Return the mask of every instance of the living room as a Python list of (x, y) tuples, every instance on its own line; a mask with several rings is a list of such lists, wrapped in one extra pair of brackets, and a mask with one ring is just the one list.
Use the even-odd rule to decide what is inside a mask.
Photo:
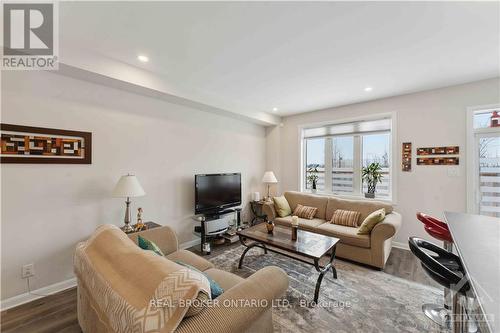
[[(500, 2), (50, 2), (26, 5), (5, 1), (1, 90), (1, 252), (1, 330), (5, 332), (267, 332), (498, 332), (500, 261), (500, 212), (498, 196), (500, 157)], [(175, 301), (202, 300), (202, 306), (150, 303), (165, 291), (159, 286), (176, 272), (190, 281), (191, 289)], [(159, 318), (154, 325), (145, 318)]]

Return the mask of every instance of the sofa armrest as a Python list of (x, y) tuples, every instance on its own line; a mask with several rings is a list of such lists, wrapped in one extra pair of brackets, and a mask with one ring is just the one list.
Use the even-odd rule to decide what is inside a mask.
[(137, 239), (139, 235), (155, 243), (160, 248), (162, 252), (166, 255), (170, 254), (178, 250), (178, 240), (176, 234), (173, 229), (168, 226), (163, 226), (156, 228), (150, 229), (135, 233), (129, 234), (129, 238), (133, 240), (137, 245)]
[(263, 204), (262, 210), (264, 214), (266, 214), (267, 217), (269, 221), (273, 221), (276, 217), (276, 211), (273, 202), (267, 202)]
[(394, 236), (400, 228), (402, 219), (400, 214), (396, 212), (391, 213), (386, 215), (385, 219), (374, 227), (371, 233), (371, 239), (372, 243), (380, 243)]
[(371, 233), (371, 265), (378, 268), (383, 269), (391, 251), (392, 245), (392, 239), (399, 229), (401, 225), (402, 221), (401, 215), (395, 211), (385, 216), (385, 220), (375, 226)]
[(165, 256), (165, 258), (175, 262), (179, 261), (183, 263), (194, 267), (200, 271), (204, 272), (205, 270), (216, 267), (211, 262), (192, 252), (188, 250), (181, 249), (174, 252)]
[(272, 266), (268, 266), (258, 271), (246, 279), (226, 291), (216, 299), (213, 305), (207, 308), (199, 314), (189, 318), (185, 318), (178, 327), (176, 332), (216, 332), (220, 333), (243, 332), (252, 325), (263, 314), (271, 307), (273, 300), (282, 296), (288, 287), (288, 278), (286, 274), (282, 269)]

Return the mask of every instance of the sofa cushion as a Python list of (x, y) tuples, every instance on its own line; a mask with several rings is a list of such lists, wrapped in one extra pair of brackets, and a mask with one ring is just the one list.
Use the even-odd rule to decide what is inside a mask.
[(325, 219), (326, 207), (327, 207), (328, 197), (315, 195), (304, 193), (292, 191), (288, 191), (284, 193), (284, 195), (288, 202), (290, 206), (292, 211), (294, 211), (297, 205), (300, 204), (305, 206), (309, 206), (319, 208), (315, 215), (315, 217), (321, 219)]
[(228, 272), (219, 269), (213, 268), (211, 268), (203, 272), (215, 281), (221, 286), (221, 288), (227, 291), (228, 290), (239, 283), (243, 281), (244, 281), (244, 279), (232, 273)]
[(141, 249), (145, 250), (149, 250), (161, 256), (164, 256), (163, 252), (161, 250), (154, 242), (140, 236), (138, 236), (138, 245)]
[(310, 220), (314, 218), (318, 209), (316, 207), (304, 206), (300, 204), (298, 204), (294, 210), (292, 215), (297, 216), (300, 218), (302, 218)]
[(202, 272), (215, 266), (212, 263), (205, 259), (187, 250), (179, 250), (177, 251), (165, 256), (168, 259), (174, 262), (179, 261), (185, 263), (194, 267)]
[(279, 196), (281, 197), (274, 197), (273, 199), (276, 212), (279, 217), (284, 217), (290, 215), (292, 212), (288, 202), (284, 196)]
[(360, 234), (370, 234), (372, 230), (375, 226), (377, 224), (384, 220), (385, 216), (385, 211), (383, 208), (371, 213), (362, 223), (359, 228), (357, 233)]
[(357, 227), (359, 221), (360, 213), (356, 211), (349, 211), (345, 210), (337, 209), (334, 213), (330, 222), (334, 224), (347, 226), (350, 227)]
[[(315, 218), (310, 220), (309, 219), (299, 218), (299, 228), (306, 230), (309, 230), (314, 231), (316, 227), (327, 222), (326, 220), (320, 219)], [(293, 216), (287, 216), (289, 217), (280, 218), (276, 218), (274, 221), (275, 224), (284, 226), (291, 227), (292, 217)]]
[(340, 242), (346, 244), (354, 246), (366, 248), (370, 248), (370, 235), (357, 235), (357, 228), (350, 227), (329, 223), (325, 223), (320, 225), (316, 228), (316, 232), (330, 236), (332, 236), (340, 239)]
[(354, 200), (342, 199), (334, 197), (330, 197), (328, 200), (326, 212), (326, 220), (331, 220), (332, 217), (335, 210), (340, 209), (344, 210), (357, 211), (361, 214), (359, 222), (360, 224), (369, 214), (384, 207), (386, 214), (389, 214), (394, 210), (391, 204), (379, 201), (367, 200), (359, 199), (361, 200)]

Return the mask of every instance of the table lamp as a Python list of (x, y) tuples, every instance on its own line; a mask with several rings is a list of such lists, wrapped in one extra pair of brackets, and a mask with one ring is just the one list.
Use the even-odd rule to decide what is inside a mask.
[(278, 183), (278, 181), (272, 171), (266, 171), (262, 179), (262, 182), (266, 184), (267, 184), (267, 194), (266, 201), (273, 201), (271, 200), (270, 191), (270, 185)]
[(137, 197), (144, 196), (145, 192), (139, 182), (135, 175), (128, 174), (121, 177), (115, 187), (113, 191), (113, 197), (117, 197), (126, 198), (126, 208), (124, 220), (125, 225), (121, 228), (126, 233), (134, 231), (130, 224), (131, 220), (130, 207), (129, 207), (131, 202), (130, 199), (132, 197)]

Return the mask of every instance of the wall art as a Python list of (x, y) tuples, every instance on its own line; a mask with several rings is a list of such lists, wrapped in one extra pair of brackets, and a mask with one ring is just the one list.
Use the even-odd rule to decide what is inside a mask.
[(417, 165), (459, 165), (459, 157), (420, 157), (418, 158), (417, 159)]
[(436, 147), (418, 148), (417, 150), (417, 154), (418, 156), (427, 155), (458, 155), (459, 153), (459, 146), (450, 146), (446, 147)]
[(402, 171), (405, 172), (410, 172), (412, 168), (412, 143), (408, 142), (406, 142), (402, 144)]
[(26, 126), (7, 124), (0, 124), (1, 142), (0, 163), (24, 163), (82, 164), (91, 164), (91, 145), (92, 133), (88, 132)]

